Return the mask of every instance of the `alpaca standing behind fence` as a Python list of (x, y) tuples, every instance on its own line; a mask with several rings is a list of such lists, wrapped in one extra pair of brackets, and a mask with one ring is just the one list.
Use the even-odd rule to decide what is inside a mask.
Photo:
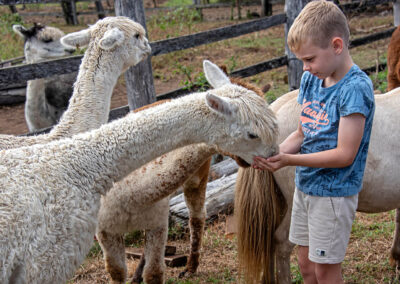
[(86, 29), (78, 32), (71, 33), (63, 37), (61, 41), (68, 46), (88, 46), (82, 60), (74, 90), (68, 108), (62, 116), (59, 123), (48, 134), (26, 137), (28, 136), (0, 135), (0, 149), (7, 149), (37, 144), (41, 144), (86, 131), (97, 128), (108, 121), (112, 92), (119, 76), (132, 65), (136, 65), (150, 54), (151, 49), (145, 36), (145, 31), (141, 25), (125, 17), (107, 17)]
[(47, 144), (0, 151), (0, 189), (2, 193), (0, 205), (0, 283), (62, 283), (69, 279), (85, 257), (91, 246), (97, 223), (97, 215), (100, 205), (100, 196), (107, 193), (114, 183), (142, 165), (173, 149), (194, 143), (205, 143), (213, 145), (222, 151), (237, 155), (250, 164), (255, 155), (269, 156), (277, 150), (276, 140), (277, 128), (275, 117), (264, 100), (254, 93), (242, 87), (229, 84), (209, 92), (193, 94), (128, 116), (87, 133), (79, 134), (70, 139), (59, 140)]
[[(61, 116), (68, 106), (68, 102), (73, 92), (73, 85), (76, 80), (77, 72), (33, 80), (29, 80), (27, 84), (25, 107), (25, 118), (29, 131), (34, 131), (52, 126), (58, 122)], [(21, 25), (13, 25), (13, 31), (24, 39), (24, 53), (26, 63), (36, 63), (69, 55), (75, 51), (75, 48), (70, 47), (68, 48), (61, 44), (60, 39), (64, 34), (62, 31), (54, 27), (45, 26), (35, 23), (34, 26), (28, 29)]]

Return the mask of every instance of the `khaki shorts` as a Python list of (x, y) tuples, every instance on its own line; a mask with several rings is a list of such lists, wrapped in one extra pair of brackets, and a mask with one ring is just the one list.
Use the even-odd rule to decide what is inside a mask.
[(312, 196), (305, 194), (296, 188), (294, 193), (292, 214), (290, 227), (289, 240), (295, 244), (309, 247), (309, 259), (314, 262), (324, 264), (330, 264), (341, 263), (345, 256), (346, 249), (348, 244), (352, 226), (355, 216), (358, 200), (358, 194), (346, 197), (326, 197)]

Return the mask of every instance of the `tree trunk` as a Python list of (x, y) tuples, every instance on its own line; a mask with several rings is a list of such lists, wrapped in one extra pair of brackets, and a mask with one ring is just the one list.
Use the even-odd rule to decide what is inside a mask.
[(289, 91), (299, 88), (302, 74), (303, 72), (303, 65), (301, 61), (297, 59), (295, 55), (291, 52), (287, 45), (287, 36), (288, 32), (296, 17), (300, 12), (305, 5), (310, 1), (308, 0), (286, 0), (285, 5), (285, 9), (287, 17), (285, 28), (285, 49), (288, 60), (288, 75)]
[[(132, 67), (125, 72), (125, 78), (127, 89), (128, 101), (130, 110), (132, 110), (150, 103), (155, 102), (156, 98), (153, 79), (150, 55), (148, 58), (137, 65)], [(145, 14), (142, 1), (136, 0), (115, 0), (115, 12), (117, 16), (126, 16), (139, 23), (146, 29)]]

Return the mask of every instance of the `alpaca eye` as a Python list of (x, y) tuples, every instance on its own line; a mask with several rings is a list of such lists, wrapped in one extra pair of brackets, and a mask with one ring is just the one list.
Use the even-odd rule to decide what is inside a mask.
[(256, 139), (259, 137), (257, 135), (250, 133), (248, 133), (248, 137), (251, 139)]
[(139, 39), (140, 35), (138, 34), (136, 34), (135, 37), (137, 39)]
[(54, 40), (50, 38), (46, 38), (42, 40), (44, 43), (49, 43), (53, 41)]

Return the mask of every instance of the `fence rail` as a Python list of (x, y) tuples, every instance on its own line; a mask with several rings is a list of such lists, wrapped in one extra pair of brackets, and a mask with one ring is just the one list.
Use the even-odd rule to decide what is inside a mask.
[[(228, 26), (194, 34), (150, 43), (152, 50), (152, 55), (155, 56), (172, 52), (186, 49), (205, 44), (216, 42), (267, 29), (282, 24), (286, 23), (286, 14), (280, 14), (239, 24)], [(41, 78), (73, 72), (78, 70), (81, 61), (82, 55), (31, 64), (0, 68), (0, 89), (10, 88), (10, 85), (20, 84), (29, 80)], [(287, 57), (283, 56), (277, 58), (256, 64), (233, 72), (233, 75), (239, 75), (245, 77), (250, 76), (276, 68), (283, 66), (287, 64)], [(390, 37), (395, 28), (392, 28), (387, 30), (352, 40), (350, 46), (351, 48), (382, 39)], [(347, 12), (362, 7), (367, 7), (392, 2), (388, 0), (364, 0), (366, 1), (352, 3), (341, 5), (342, 9)], [(35, 3), (54, 3), (54, 0), (0, 0), (0, 4), (6, 5), (10, 4)]]

